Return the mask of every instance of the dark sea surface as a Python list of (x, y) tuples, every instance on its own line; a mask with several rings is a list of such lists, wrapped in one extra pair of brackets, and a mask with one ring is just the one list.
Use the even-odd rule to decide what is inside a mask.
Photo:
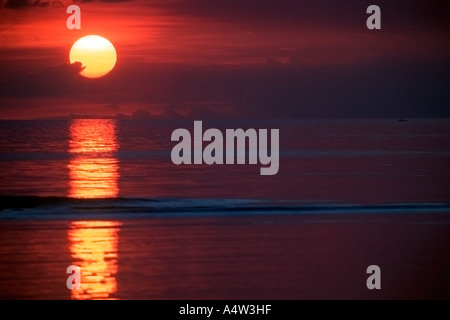
[[(193, 120), (141, 120), (75, 119), (66, 120), (0, 121), (0, 298), (63, 299), (185, 299), (414, 298), (448, 298), (450, 253), (450, 119), (411, 119), (402, 123), (396, 119), (354, 120), (203, 121), (203, 129), (280, 129), (279, 173), (272, 176), (260, 176), (260, 165), (174, 165), (171, 160), (171, 133), (178, 128), (187, 128), (193, 135)], [(366, 267), (377, 263), (383, 271), (383, 290), (368, 291)], [(73, 263), (82, 268), (82, 290), (67, 290), (65, 269)]]
[[(113, 205), (134, 206), (129, 201), (137, 199), (136, 206), (174, 207), (206, 205), (231, 206), (249, 205), (245, 200), (272, 201), (272, 206), (285, 206), (283, 201), (290, 200), (298, 204), (319, 205), (362, 205), (449, 203), (450, 196), (450, 120), (412, 120), (400, 123), (396, 119), (382, 120), (323, 120), (281, 121), (203, 121), (203, 128), (236, 129), (263, 128), (280, 130), (280, 166), (278, 174), (271, 176), (260, 176), (260, 165), (174, 165), (169, 155), (176, 142), (171, 142), (171, 132), (177, 128), (186, 128), (193, 134), (193, 121), (77, 119), (78, 120), (0, 121), (0, 195), (75, 198), (121, 198), (122, 202)], [(191, 199), (205, 199), (199, 202)]]

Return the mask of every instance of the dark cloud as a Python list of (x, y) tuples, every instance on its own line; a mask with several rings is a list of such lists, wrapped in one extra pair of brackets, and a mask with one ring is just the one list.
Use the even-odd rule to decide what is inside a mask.
[(420, 64), (416, 65), (388, 59), (353, 66), (312, 67), (293, 69), (283, 71), (283, 66), (262, 69), (243, 81), (237, 108), (249, 118), (336, 118), (393, 117), (429, 117), (450, 116), (450, 110), (446, 107), (450, 102), (450, 94), (444, 84), (450, 81), (450, 67), (448, 62), (445, 67), (439, 63)]
[(112, 3), (116, 3), (127, 2), (136, 1), (134, 0), (75, 0), (72, 2), (77, 3), (90, 3), (97, 2)]
[[(375, 3), (371, 0), (349, 0), (339, 1), (317, 0), (193, 0), (149, 0), (144, 3), (150, 7), (165, 8), (169, 14), (189, 16), (218, 21), (224, 21), (242, 24), (251, 27), (255, 25), (273, 28), (279, 26), (290, 26), (294, 27), (307, 25), (345, 27), (357, 27), (364, 26), (367, 17), (366, 10), (368, 6)], [(420, 0), (377, 0), (376, 5), (380, 6), (382, 13), (382, 24), (387, 27), (400, 26), (415, 27), (419, 26), (450, 27), (450, 2), (446, 0), (436, 0), (432, 1)], [(30, 0), (2, 0), (3, 7), (18, 9), (29, 7), (64, 6), (73, 3), (91, 3), (95, 2), (112, 3), (135, 2), (135, 0), (69, 0), (64, 3), (60, 1)]]
[(77, 77), (82, 68), (81, 63), (77, 62), (72, 64), (62, 64), (58, 66), (50, 67), (38, 73), (30, 73), (26, 75), (17, 77), (3, 78), (2, 81), (3, 83), (0, 90), (0, 94), (5, 96), (30, 97), (54, 96), (66, 93), (70, 91), (75, 77)]
[[(283, 25), (299, 26), (308, 24), (344, 26), (358, 26), (365, 22), (367, 16), (366, 11), (368, 6), (375, 3), (371, 0), (348, 0), (340, 1), (318, 0), (218, 0), (149, 0), (145, 2), (147, 6), (165, 8), (170, 14), (192, 16), (207, 19), (227, 21), (242, 23), (250, 26), (254, 24), (270, 26)], [(378, 0), (375, 4), (381, 7), (383, 24), (391, 26), (402, 25), (415, 26), (420, 25), (441, 26), (450, 26), (450, 2), (446, 0), (436, 0), (432, 1), (420, 0)], [(27, 7), (64, 6), (61, 1), (29, 0), (2, 0), (5, 7), (18, 9)], [(134, 2), (137, 0), (67, 0), (65, 5), (72, 3), (91, 3), (95, 2), (112, 3)]]
[(112, 110), (119, 110), (120, 108), (120, 106), (116, 104), (109, 104), (105, 105), (106, 108)]
[(5, 4), (4, 2), (4, 7), (7, 8), (17, 9), (24, 8), (30, 6), (30, 4), (28, 0), (7, 0)]
[[(270, 64), (258, 66), (213, 66), (148, 65), (128, 66), (116, 70), (105, 78), (92, 80), (76, 75), (80, 71), (81, 65), (62, 65), (8, 83), (0, 88), (0, 100), (6, 96), (17, 98), (32, 97), (37, 101), (41, 98), (65, 98), (76, 104), (95, 103), (105, 105), (110, 112), (122, 112), (130, 113), (129, 105), (167, 105), (165, 117), (170, 117), (173, 112), (195, 116), (214, 117), (215, 110), (229, 114), (230, 109), (234, 117), (251, 119), (256, 118), (316, 118), (412, 117), (450, 117), (450, 92), (446, 86), (450, 81), (450, 63), (446, 61), (403, 61), (399, 58), (386, 58), (358, 65), (322, 66)], [(226, 109), (214, 102), (226, 101)], [(149, 107), (147, 111), (153, 114), (158, 112)], [(76, 114), (78, 110), (67, 110)]]
[(43, 8), (48, 7), (64, 7), (64, 4), (60, 1), (51, 1), (31, 0), (7, 0), (2, 2), (2, 4), (5, 8), (16, 9), (22, 9), (26, 8), (39, 7)]
[[(168, 3), (168, 7), (175, 13), (212, 19), (239, 22), (250, 26), (256, 24), (270, 27), (291, 25), (295, 26), (308, 25), (344, 27), (358, 27), (365, 24), (367, 17), (366, 10), (368, 6), (375, 3), (371, 0), (348, 0), (340, 1), (318, 0), (232, 0), (182, 0)], [(422, 0), (379, 0), (375, 2), (381, 8), (383, 24), (386, 28), (399, 25), (412, 26), (429, 25), (434, 26), (444, 24), (448, 26), (450, 22), (449, 16), (450, 8), (450, 2), (445, 0), (428, 1)]]

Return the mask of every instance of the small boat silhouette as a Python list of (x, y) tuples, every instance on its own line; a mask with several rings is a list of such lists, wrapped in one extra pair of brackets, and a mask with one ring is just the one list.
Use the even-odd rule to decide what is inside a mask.
[(403, 117), (397, 121), (403, 122), (407, 122), (408, 120), (403, 118)]

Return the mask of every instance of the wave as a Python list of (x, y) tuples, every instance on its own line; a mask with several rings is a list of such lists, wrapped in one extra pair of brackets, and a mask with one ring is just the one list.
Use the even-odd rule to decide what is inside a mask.
[(79, 199), (64, 197), (12, 196), (0, 196), (0, 219), (32, 219), (47, 218), (56, 219), (90, 218), (101, 219), (120, 218), (175, 217), (202, 216), (261, 215), (277, 215), (288, 214), (292, 215), (307, 214), (378, 214), (401, 213), (450, 213), (450, 203), (404, 203), (382, 204), (352, 204), (312, 203), (303, 201), (279, 200), (231, 199), (184, 199), (162, 198), (133, 198)]

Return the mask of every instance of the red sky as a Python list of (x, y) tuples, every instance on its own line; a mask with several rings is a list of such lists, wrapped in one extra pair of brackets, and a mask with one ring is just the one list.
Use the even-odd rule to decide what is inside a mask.
[[(67, 30), (66, 25), (68, 1), (58, 2), (2, 0), (0, 12), (0, 67), (3, 87), (0, 91), (0, 118), (23, 118), (80, 113), (114, 114), (118, 112), (129, 113), (138, 108), (153, 112), (160, 112), (168, 105), (200, 105), (228, 103), (238, 109), (248, 107), (247, 100), (257, 105), (256, 92), (270, 88), (274, 91), (273, 102), (291, 92), (274, 88), (273, 79), (283, 82), (283, 88), (292, 87), (306, 88), (317, 96), (330, 95), (330, 99), (335, 99), (343, 89), (334, 83), (342, 72), (352, 74), (337, 81), (349, 81), (346, 87), (350, 90), (363, 79), (380, 77), (396, 86), (411, 69), (405, 62), (415, 67), (429, 62), (431, 70), (416, 69), (418, 78), (429, 77), (440, 83), (447, 70), (450, 52), (448, 11), (446, 1), (437, 1), (430, 5), (425, 1), (377, 1), (382, 10), (382, 30), (370, 31), (365, 26), (367, 15), (364, 11), (371, 2), (352, 0), (337, 3), (333, 1), (207, 0), (102, 1), (74, 2), (81, 7), (82, 30)], [(114, 71), (104, 78), (93, 81), (81, 78), (68, 65), (68, 56), (71, 45), (79, 38), (88, 34), (97, 34), (107, 38), (116, 46), (119, 60)], [(284, 103), (285, 115), (292, 108), (311, 109), (311, 97), (303, 98), (294, 94), (290, 102)], [(438, 101), (447, 101), (449, 96), (435, 88), (423, 93), (423, 102), (430, 95), (442, 94)], [(331, 106), (316, 104), (312, 116), (322, 116), (321, 110)], [(369, 90), (375, 84), (370, 81), (364, 89), (372, 95), (377, 93)], [(420, 82), (407, 84), (407, 90), (421, 86)], [(338, 103), (337, 110), (352, 99), (348, 97)], [(373, 74), (381, 66), (386, 73)], [(255, 79), (265, 84), (255, 88)], [(376, 106), (369, 106), (368, 117)], [(400, 102), (405, 96), (400, 96), (393, 99)], [(384, 92), (394, 96), (396, 92)]]

